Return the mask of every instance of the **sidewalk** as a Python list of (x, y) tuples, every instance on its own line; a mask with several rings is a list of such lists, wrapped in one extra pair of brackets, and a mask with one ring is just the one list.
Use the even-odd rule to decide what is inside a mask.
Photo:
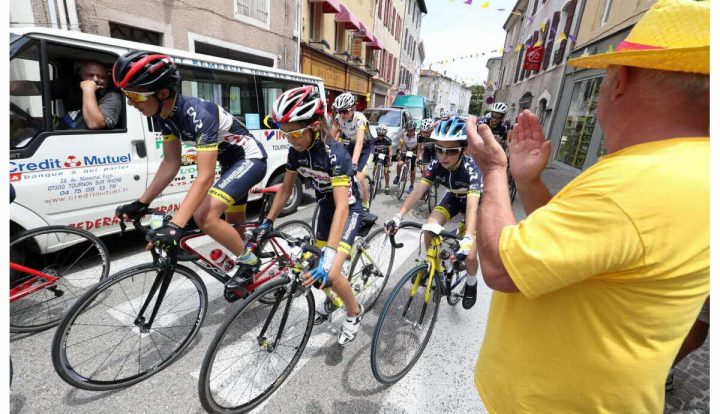
[[(708, 339), (703, 346), (692, 353), (675, 367), (674, 389), (666, 393), (666, 414), (706, 414), (710, 412), (709, 405), (710, 395), (709, 382), (710, 352)], [(556, 193), (579, 174), (579, 171), (556, 162), (552, 162), (543, 172), (542, 178), (552, 194)], [(519, 198), (516, 198), (513, 209), (516, 219), (521, 220), (526, 217)]]

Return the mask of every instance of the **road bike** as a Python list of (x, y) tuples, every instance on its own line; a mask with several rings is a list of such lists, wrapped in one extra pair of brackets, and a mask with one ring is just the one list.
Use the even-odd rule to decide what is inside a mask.
[[(237, 310), (218, 331), (204, 359), (199, 378), (199, 394), (203, 407), (210, 412), (235, 413), (247, 412), (260, 404), (279, 388), (288, 377), (300, 358), (312, 332), (315, 320), (315, 297), (310, 288), (302, 286), (302, 274), (315, 266), (312, 260), (323, 253), (305, 241), (287, 237), (288, 243), (293, 246), (289, 260), (284, 267), (285, 274), (262, 286), (246, 299)], [(349, 272), (344, 272), (359, 303), (364, 306), (366, 312), (372, 308), (382, 292), (392, 269), (395, 247), (394, 239), (387, 236), (382, 228), (378, 228), (366, 238), (362, 238), (353, 245), (354, 254)], [(343, 309), (343, 302), (326, 287), (325, 291), (332, 306)], [(265, 297), (274, 297), (275, 301), (268, 306), (261, 301)], [(381, 265), (377, 262), (384, 257), (388, 258)], [(310, 252), (312, 257), (307, 257), (303, 252)]]
[[(197, 229), (189, 230), (180, 241), (178, 249), (168, 252), (155, 248), (151, 248), (152, 262), (132, 267), (116, 273), (91, 289), (74, 304), (60, 324), (53, 339), (51, 354), (54, 368), (60, 377), (69, 384), (81, 389), (100, 391), (122, 388), (144, 380), (172, 364), (188, 347), (197, 335), (207, 313), (208, 297), (206, 285), (196, 272), (180, 262), (191, 262), (224, 285), (232, 278), (232, 269), (227, 269), (227, 263), (218, 264), (210, 258), (209, 250), (222, 247)], [(288, 244), (280, 237), (271, 237), (253, 248), (262, 261), (251, 283), (232, 291), (224, 290), (225, 300), (232, 301), (247, 296), (264, 284), (283, 274), (290, 254)], [(258, 220), (234, 226), (242, 235), (257, 227), (270, 207), (272, 198), (281, 185), (255, 191), (263, 194), (261, 214)], [(298, 219), (280, 224), (276, 228), (284, 233), (312, 240), (312, 233), (308, 224)], [(134, 219), (133, 226), (140, 231), (144, 231), (140, 219)]]
[(10, 331), (14, 333), (38, 332), (52, 327), (58, 324), (70, 306), (90, 288), (108, 276), (110, 267), (109, 255), (106, 247), (100, 239), (91, 233), (81, 229), (58, 225), (42, 227), (21, 232), (10, 239)]
[(418, 264), (406, 273), (390, 293), (379, 316), (374, 332), (371, 344), (371, 367), (374, 377), (383, 384), (393, 384), (407, 374), (421, 356), (429, 340), (437, 319), (438, 309), (442, 297), (445, 297), (449, 305), (454, 306), (460, 301), (463, 295), (464, 281), (467, 275), (463, 261), (451, 260), (459, 245), (461, 230), (454, 232), (446, 231), (438, 224), (424, 224), (405, 222), (400, 225), (399, 229), (408, 228), (421, 230), (418, 252), (422, 251), (424, 235), (429, 235), (430, 239), (424, 258), (418, 257)]
[(374, 164), (372, 176), (373, 177), (372, 181), (374, 185), (371, 195), (371, 198), (374, 199), (377, 195), (381, 188), (384, 178), (385, 168), (385, 163), (389, 163), (389, 155), (381, 152), (376, 151), (374, 157)]
[(404, 160), (399, 174), (397, 177), (398, 181), (394, 189), (397, 199), (399, 200), (401, 199), (407, 184), (410, 168), (411, 162), (416, 156), (414, 151), (406, 151), (406, 155)]

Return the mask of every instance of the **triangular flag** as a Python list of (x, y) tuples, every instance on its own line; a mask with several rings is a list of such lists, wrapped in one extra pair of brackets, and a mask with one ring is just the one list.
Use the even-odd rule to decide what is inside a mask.
[(566, 40), (567, 38), (566, 34), (563, 32), (562, 31), (559, 38), (562, 42), (562, 40)]
[(550, 34), (554, 34), (556, 31), (556, 29), (555, 28), (551, 28), (549, 32)]
[(474, 0), (468, 0), (464, 2), (464, 4), (471, 5), (472, 5), (472, 1)]
[(545, 32), (547, 24), (546, 22), (543, 22), (540, 27), (540, 30), (541, 32)]
[(515, 48), (515, 51), (520, 51), (522, 48), (522, 44), (518, 44)]
[(611, 44), (608, 49), (607, 52), (608, 53), (614, 52), (615, 51), (613, 45)]
[(534, 47), (538, 47), (542, 45), (542, 41), (540, 40), (539, 40), (532, 46)]
[(486, 2), (480, 5), (482, 6), (479, 7), (484, 8), (488, 8), (490, 6), (490, 2)]
[(572, 35), (569, 35), (570, 40), (573, 42), (577, 41), (576, 40), (576, 36)]
[(532, 24), (533, 24), (534, 20), (534, 16), (529, 16), (528, 19), (529, 23)]

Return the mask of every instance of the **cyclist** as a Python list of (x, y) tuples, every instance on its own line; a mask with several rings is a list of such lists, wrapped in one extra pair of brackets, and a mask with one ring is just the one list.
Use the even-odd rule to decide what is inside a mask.
[(450, 112), (448, 110), (444, 109), (443, 108), (440, 112), (439, 117), (440, 118), (439, 121), (447, 121), (451, 116)]
[(410, 121), (406, 127), (404, 139), (403, 137), (400, 142), (398, 149), (398, 153), (397, 174), (394, 181), (394, 185), (399, 182), (401, 168), (407, 161), (408, 157), (407, 152), (414, 152), (415, 156), (410, 158), (409, 177), (410, 175), (410, 185), (407, 192), (411, 194), (414, 188), (415, 176), (415, 165), (419, 152), (418, 138), (415, 132), (415, 123)]
[(481, 123), (487, 124), (491, 129), (493, 133), (499, 141), (503, 149), (507, 150), (507, 143), (508, 129), (503, 120), (507, 112), (507, 104), (500, 102), (495, 102), (490, 108), (490, 116), (482, 119)]
[[(353, 177), (353, 168), (350, 156), (340, 143), (333, 139), (325, 118), (325, 103), (313, 86), (303, 86), (286, 91), (278, 97), (273, 106), (273, 119), (285, 133), (289, 144), (287, 168), (281, 190), (276, 194), (271, 209), (256, 233), (257, 239), (261, 240), (272, 228), (273, 222), (290, 196), (297, 174), (312, 179), (320, 209), (316, 232), (317, 246), (323, 248), (324, 253), (317, 266), (305, 275), (304, 287), (317, 282), (323, 287), (330, 280), (332, 289), (345, 303), (347, 316), (338, 338), (338, 343), (343, 347), (354, 339), (364, 314), (363, 306), (358, 304), (348, 281), (340, 272), (349, 254), (356, 234), (360, 226), (363, 213), (359, 200), (358, 184)], [(320, 302), (316, 310), (316, 325), (328, 318), (324, 303)]]
[(355, 173), (355, 177), (359, 181), (362, 191), (362, 207), (367, 210), (369, 207), (369, 192), (365, 178), (364, 168), (373, 149), (372, 140), (372, 136), (367, 133), (368, 129), (368, 123), (367, 119), (362, 112), (356, 111), (356, 98), (349, 92), (345, 92), (337, 96), (333, 103), (334, 111), (337, 113), (332, 124), (332, 136), (337, 140), (341, 140), (346, 150), (351, 155), (352, 165)]
[[(193, 142), (197, 152), (196, 163), (198, 172), (179, 209), (172, 219), (154, 232), (150, 242), (165, 250), (177, 248), (179, 240), (185, 235), (183, 229), (192, 217), (203, 231), (234, 254), (238, 265), (237, 272), (225, 287), (229, 290), (236, 288), (251, 279), (259, 262), (257, 257), (245, 248), (242, 238), (229, 222), (244, 222), (248, 191), (265, 177), (267, 154), (263, 147), (250, 133), (243, 124), (215, 103), (180, 94), (181, 76), (170, 56), (139, 51), (134, 51), (121, 56), (113, 66), (113, 81), (124, 93), (130, 105), (138, 109), (143, 115), (157, 119), (162, 126), (163, 146), (163, 158), (154, 178), (143, 194), (135, 202), (120, 207), (118, 212), (130, 218), (140, 217), (146, 213), (149, 205), (172, 181), (180, 168), (182, 141)], [(216, 161), (221, 165), (220, 178), (215, 182)], [(221, 220), (223, 212), (227, 221)]]
[(422, 154), (422, 174), (424, 174), (428, 165), (436, 155), (434, 145), (430, 138), (432, 132), (436, 123), (430, 118), (424, 118), (420, 124), (420, 131), (418, 134), (418, 141), (421, 146), (420, 151)]
[[(389, 174), (391, 162), (392, 143), (391, 140), (387, 135), (388, 130), (387, 126), (383, 124), (379, 124), (376, 129), (377, 135), (374, 146), (376, 154), (385, 154), (386, 158), (379, 163), (382, 167), (384, 171), (385, 189), (386, 195), (389, 191)], [(378, 160), (377, 155), (374, 159)]]
[(400, 225), (402, 218), (425, 193), (434, 181), (449, 189), (442, 200), (434, 209), (428, 219), (428, 223), (436, 223), (444, 225), (458, 214), (465, 214), (465, 233), (455, 258), (464, 258), (468, 274), (463, 295), (463, 307), (468, 310), (475, 304), (477, 293), (477, 278), (480, 274), (474, 232), (482, 189), (482, 176), (475, 162), (470, 156), (464, 155), (467, 139), (465, 129), (465, 122), (457, 117), (453, 117), (447, 120), (439, 122), (432, 134), (432, 138), (435, 142), (437, 157), (432, 161), (420, 182), (419, 186), (405, 201), (396, 215), (385, 223), (386, 229), (391, 233)]

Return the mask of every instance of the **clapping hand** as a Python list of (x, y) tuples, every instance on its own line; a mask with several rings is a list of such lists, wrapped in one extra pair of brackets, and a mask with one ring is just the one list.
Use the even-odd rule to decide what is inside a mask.
[(511, 161), (510, 166), (511, 174), (516, 181), (530, 181), (539, 179), (542, 171), (545, 167), (549, 158), (551, 149), (551, 142), (545, 139), (539, 119), (535, 114), (528, 110), (524, 110), (518, 117), (518, 121), (515, 125), (512, 131), (512, 136), (509, 146), (509, 152)]

